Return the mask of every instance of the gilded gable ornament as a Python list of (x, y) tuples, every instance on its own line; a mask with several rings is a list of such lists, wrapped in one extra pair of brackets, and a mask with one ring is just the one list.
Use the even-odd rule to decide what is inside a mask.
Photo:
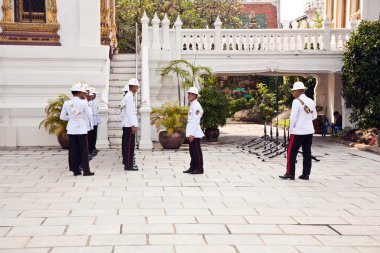
[[(57, 9), (56, 0), (45, 0), (41, 3), (45, 5), (45, 11), (42, 15), (40, 11), (27, 10), (22, 9), (24, 5), (24, 1), (32, 1), (30, 0), (18, 0), (14, 2), (20, 9), (19, 13), (15, 13), (13, 2), (15, 0), (4, 0), (2, 6), (3, 14), (3, 18), (0, 24), (2, 31), (0, 34), (0, 45), (43, 45), (60, 46), (60, 38), (57, 33), (60, 27), (60, 26), (57, 20)], [(28, 14), (25, 18), (24, 13)], [(30, 17), (30, 13), (32, 13)]]

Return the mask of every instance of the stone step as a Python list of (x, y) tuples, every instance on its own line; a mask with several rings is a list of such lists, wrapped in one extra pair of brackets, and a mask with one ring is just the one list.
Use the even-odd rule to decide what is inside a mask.
[(135, 60), (136, 56), (135, 54), (116, 54), (118, 55), (114, 55), (112, 59), (112, 62), (125, 61), (130, 61)]
[(123, 94), (121, 93), (110, 93), (108, 98), (110, 102), (111, 101), (121, 101), (123, 98)]
[(108, 132), (109, 137), (122, 137), (123, 131), (120, 127), (117, 129), (110, 129), (109, 127)]
[(121, 147), (122, 139), (120, 137), (116, 137), (112, 136), (109, 135), (109, 141), (111, 145), (112, 148), (112, 145), (120, 145)]
[(119, 122), (119, 125), (121, 121), (120, 114), (116, 115), (118, 114), (112, 114), (108, 115), (108, 122)]
[[(135, 74), (134, 73), (132, 74), (110, 74), (110, 79), (108, 80), (113, 81), (125, 81), (123, 82), (127, 81), (132, 78), (136, 78)], [(137, 79), (140, 80), (141, 80), (141, 74), (138, 74)]]
[[(121, 118), (120, 114), (109, 114), (108, 117), (108, 123), (117, 123), (119, 128), (120, 126)], [(140, 117), (139, 113), (138, 116), (137, 114), (138, 118)], [(113, 126), (118, 126), (116, 125), (115, 125)], [(110, 126), (109, 124), (108, 126)]]
[(109, 121), (108, 124), (108, 129), (121, 129), (121, 124), (120, 117), (119, 115), (119, 120), (117, 121)]
[(109, 94), (123, 94), (124, 85), (120, 85), (116, 86), (110, 86), (109, 89)]
[[(120, 67), (118, 68), (111, 68), (110, 74), (112, 75), (113, 74), (134, 74), (136, 73), (136, 69), (133, 67)], [(138, 75), (141, 75), (141, 70), (139, 67), (137, 70)]]
[[(110, 80), (109, 85), (111, 87), (124, 87), (128, 82), (128, 80)], [(141, 79), (139, 79), (140, 84), (141, 83)]]
[[(127, 61), (111, 61), (111, 68), (124, 67), (131, 67), (135, 68), (136, 64), (135, 60), (131, 60)], [(140, 69), (141, 65), (141, 61), (138, 62), (138, 66)]]

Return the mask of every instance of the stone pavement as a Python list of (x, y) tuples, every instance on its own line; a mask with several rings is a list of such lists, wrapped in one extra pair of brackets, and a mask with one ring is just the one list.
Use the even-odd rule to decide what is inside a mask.
[[(285, 158), (279, 158), (263, 163), (254, 156), (237, 149), (235, 145), (262, 132), (258, 125), (233, 124), (223, 128), (220, 143), (204, 144), (205, 175), (183, 175), (182, 170), (187, 169), (189, 161), (188, 150), (184, 148), (178, 151), (137, 151), (137, 160), (142, 169), (138, 172), (125, 172), (122, 167), (119, 150), (102, 150), (91, 163), (91, 169), (97, 173), (94, 177), (74, 177), (67, 169), (67, 152), (54, 148), (0, 149), (0, 252), (62, 253), (66, 252), (111, 253), (255, 253), (267, 252), (286, 253), (332, 253), (376, 253), (380, 252), (380, 157), (375, 155), (326, 141), (316, 136), (313, 152), (323, 160), (313, 163), (311, 181), (281, 181), (277, 176), (284, 173)], [(298, 165), (297, 173), (302, 172)]]

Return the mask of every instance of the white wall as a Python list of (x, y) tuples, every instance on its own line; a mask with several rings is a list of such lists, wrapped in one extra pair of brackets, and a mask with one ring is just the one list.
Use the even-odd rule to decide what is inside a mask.
[[(38, 130), (38, 124), (44, 117), (44, 110), (48, 99), (55, 98), (60, 94), (70, 94), (69, 88), (77, 80), (85, 81), (98, 90), (98, 105), (103, 92), (108, 94), (109, 70), (108, 47), (100, 45), (100, 1), (84, 0), (57, 0), (58, 18), (61, 28), (59, 32), (62, 46), (0, 46), (0, 146), (27, 146), (58, 145), (55, 136), (50, 136), (43, 130)], [(103, 103), (101, 110), (102, 122), (99, 128), (99, 147), (108, 145), (107, 120), (107, 109)]]
[(374, 21), (379, 19), (380, 17), (380, 1), (378, 0), (362, 0), (361, 3), (361, 17), (363, 20), (367, 20)]

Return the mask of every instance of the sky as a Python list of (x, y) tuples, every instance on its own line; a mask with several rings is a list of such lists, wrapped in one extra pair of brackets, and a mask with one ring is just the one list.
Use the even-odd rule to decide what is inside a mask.
[(285, 20), (290, 21), (303, 15), (304, 14), (303, 10), (303, 6), (305, 2), (305, 0), (281, 0), (280, 3), (280, 20), (283, 21)]

